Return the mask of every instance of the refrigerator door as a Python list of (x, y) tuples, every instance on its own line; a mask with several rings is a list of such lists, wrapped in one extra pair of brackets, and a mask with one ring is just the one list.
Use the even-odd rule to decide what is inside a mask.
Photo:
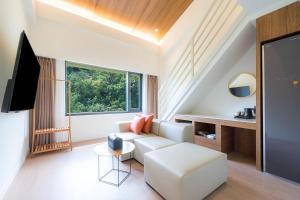
[(300, 183), (300, 35), (298, 35), (266, 44), (263, 47), (263, 61), (262, 59), (263, 70), (262, 74), (263, 78), (263, 130), (264, 152), (264, 168), (266, 172), (295, 181)]

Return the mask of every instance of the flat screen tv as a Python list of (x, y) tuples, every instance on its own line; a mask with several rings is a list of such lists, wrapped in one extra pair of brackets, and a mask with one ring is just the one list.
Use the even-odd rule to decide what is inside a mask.
[(12, 78), (8, 80), (1, 110), (2, 112), (19, 111), (32, 109), (34, 106), (37, 88), (39, 78), (40, 68), (37, 58), (32, 48), (24, 31), (21, 34), (18, 47), (14, 69), (13, 73)]

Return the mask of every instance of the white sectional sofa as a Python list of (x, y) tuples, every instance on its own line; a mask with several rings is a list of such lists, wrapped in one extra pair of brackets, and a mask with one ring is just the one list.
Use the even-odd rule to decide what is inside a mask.
[[(192, 128), (193, 130), (192, 125), (187, 123), (175, 123), (157, 120), (158, 119), (154, 119), (151, 129), (151, 133), (147, 134), (141, 133), (143, 134), (138, 135), (134, 133), (130, 132), (130, 125), (131, 121), (121, 121), (116, 123), (116, 135), (124, 140), (133, 142), (136, 146), (134, 153), (134, 158), (140, 163), (144, 164), (144, 154), (151, 151), (159, 149), (179, 143), (184, 142), (193, 142)], [(125, 160), (129, 158), (129, 155), (121, 157), (121, 160)]]
[[(227, 164), (227, 158), (226, 154), (210, 149), (198, 145), (192, 144), (193, 138), (193, 128), (191, 124), (181, 123), (174, 123), (154, 120), (150, 134), (142, 134), (138, 135), (129, 131), (131, 122), (116, 122), (116, 135), (124, 140), (133, 142), (136, 146), (134, 153), (134, 158), (144, 165), (144, 171), (145, 181), (150, 185), (167, 200), (199, 200), (204, 198), (216, 189), (227, 180), (228, 169)], [(120, 158), (122, 160), (128, 159), (129, 155)]]

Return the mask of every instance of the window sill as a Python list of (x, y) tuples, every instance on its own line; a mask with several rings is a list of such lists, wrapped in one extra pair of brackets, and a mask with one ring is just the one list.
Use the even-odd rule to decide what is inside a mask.
[[(116, 114), (127, 114), (136, 113), (140, 113), (143, 111), (131, 111), (129, 112), (125, 111), (123, 112), (91, 112), (75, 113), (71, 113), (71, 116), (79, 116), (94, 115), (101, 115)], [(68, 116), (68, 113), (66, 113), (65, 116)]]

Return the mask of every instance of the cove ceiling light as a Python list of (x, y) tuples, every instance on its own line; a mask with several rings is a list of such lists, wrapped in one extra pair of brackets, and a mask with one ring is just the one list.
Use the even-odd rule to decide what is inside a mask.
[(84, 18), (97, 23), (111, 28), (122, 32), (133, 36), (149, 42), (153, 43), (157, 45), (160, 45), (160, 41), (156, 39), (156, 38), (152, 36), (136, 30), (127, 26), (123, 25), (107, 19), (99, 16), (93, 13), (93, 12), (74, 5), (65, 1), (61, 0), (37, 0), (37, 1), (59, 9), (73, 14)]

